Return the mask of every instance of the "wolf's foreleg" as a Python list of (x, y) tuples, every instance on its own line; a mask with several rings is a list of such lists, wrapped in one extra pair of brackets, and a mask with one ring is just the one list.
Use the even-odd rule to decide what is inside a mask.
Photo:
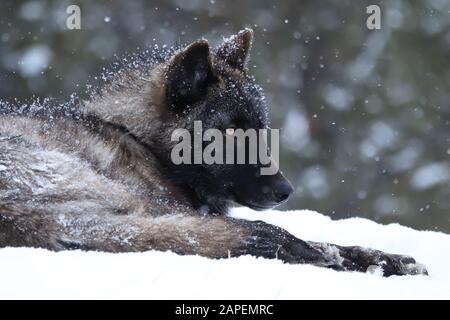
[(388, 254), (380, 251), (355, 247), (348, 247), (300, 240), (281, 228), (259, 221), (239, 220), (221, 216), (217, 217), (179, 214), (143, 217), (130, 214), (118, 215), (89, 212), (82, 214), (60, 210), (55, 212), (44, 209), (30, 208), (20, 205), (0, 205), (0, 247), (15, 246), (41, 247), (53, 250), (66, 250), (75, 249), (117, 252), (144, 251), (150, 250), (169, 251), (184, 255), (188, 254), (199, 255), (211, 258), (223, 258), (250, 255), (281, 260), (288, 263), (300, 263), (335, 269), (365, 272), (375, 267), (382, 269), (385, 276), (413, 274), (426, 274), (426, 269), (412, 258), (407, 256)]

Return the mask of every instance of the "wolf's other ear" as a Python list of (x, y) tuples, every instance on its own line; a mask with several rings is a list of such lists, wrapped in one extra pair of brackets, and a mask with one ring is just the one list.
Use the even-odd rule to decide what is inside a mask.
[(174, 110), (179, 110), (201, 98), (206, 92), (208, 85), (213, 81), (214, 77), (212, 71), (210, 49), (208, 42), (205, 40), (199, 40), (194, 42), (178, 53), (173, 57), (169, 63), (166, 75), (166, 95), (169, 103)]
[(232, 36), (224, 41), (217, 50), (216, 57), (226, 62), (231, 66), (238, 69), (243, 70), (246, 66), (253, 39), (253, 30), (248, 28), (242, 30), (236, 35)]

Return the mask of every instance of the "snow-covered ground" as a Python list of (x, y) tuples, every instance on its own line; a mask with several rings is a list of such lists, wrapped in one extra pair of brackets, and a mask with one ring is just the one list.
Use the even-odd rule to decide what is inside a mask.
[(385, 226), (360, 218), (332, 221), (327, 217), (311, 211), (293, 211), (287, 212), (271, 211), (260, 213), (242, 208), (233, 211), (234, 216), (250, 219), (260, 219), (281, 226), (302, 239), (331, 242), (343, 245), (359, 245), (372, 247), (391, 252), (411, 255), (427, 266), (430, 276), (409, 276), (384, 278), (378, 275), (352, 272), (338, 272), (306, 265), (290, 265), (277, 261), (247, 256), (223, 260), (212, 260), (196, 256), (178, 256), (172, 253), (155, 252), (116, 254), (74, 251), (56, 253), (40, 249), (18, 248), (0, 249), (0, 298), (81, 298), (92, 299), (96, 298), (201, 299), (336, 299), (450, 298), (450, 235), (436, 232), (418, 231), (395, 224)]

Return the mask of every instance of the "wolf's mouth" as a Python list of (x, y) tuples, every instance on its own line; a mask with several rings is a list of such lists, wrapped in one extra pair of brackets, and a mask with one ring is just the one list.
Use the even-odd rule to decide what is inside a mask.
[(276, 203), (269, 205), (259, 205), (247, 203), (240, 203), (243, 205), (257, 211), (262, 211), (271, 209), (279, 205), (280, 205), (280, 203)]
[(257, 211), (269, 210), (285, 202), (285, 201), (279, 202), (281, 203), (274, 202), (256, 203), (249, 201), (245, 201), (239, 198), (239, 197), (233, 190), (229, 189), (228, 190), (231, 195), (232, 195), (233, 199), (234, 202), (240, 205), (245, 206)]

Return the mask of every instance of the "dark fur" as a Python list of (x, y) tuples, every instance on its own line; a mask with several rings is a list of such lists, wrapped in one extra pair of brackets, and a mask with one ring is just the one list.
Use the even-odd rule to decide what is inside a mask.
[(129, 64), (105, 73), (107, 83), (93, 91), (88, 101), (71, 100), (67, 105), (58, 105), (49, 100), (22, 106), (2, 102), (0, 112), (0, 246), (20, 246), (41, 247), (53, 250), (77, 249), (119, 252), (129, 251), (170, 250), (180, 254), (197, 254), (213, 258), (223, 258), (248, 254), (268, 258), (277, 258), (290, 263), (309, 263), (338, 270), (366, 271), (371, 266), (382, 266), (385, 275), (426, 273), (425, 269), (411, 258), (358, 247), (347, 247), (303, 241), (294, 237), (284, 230), (269, 224), (233, 219), (226, 216), (227, 209), (235, 202), (257, 209), (268, 208), (286, 200), (292, 189), (281, 173), (271, 176), (258, 176), (260, 165), (174, 165), (170, 160), (170, 151), (175, 143), (170, 141), (171, 132), (178, 127), (193, 130), (193, 120), (203, 120), (203, 128), (267, 128), (268, 122), (264, 96), (245, 68), (252, 41), (252, 30), (245, 30), (227, 40), (211, 54), (207, 40), (197, 41), (186, 47), (161, 54), (149, 53), (126, 60)]

